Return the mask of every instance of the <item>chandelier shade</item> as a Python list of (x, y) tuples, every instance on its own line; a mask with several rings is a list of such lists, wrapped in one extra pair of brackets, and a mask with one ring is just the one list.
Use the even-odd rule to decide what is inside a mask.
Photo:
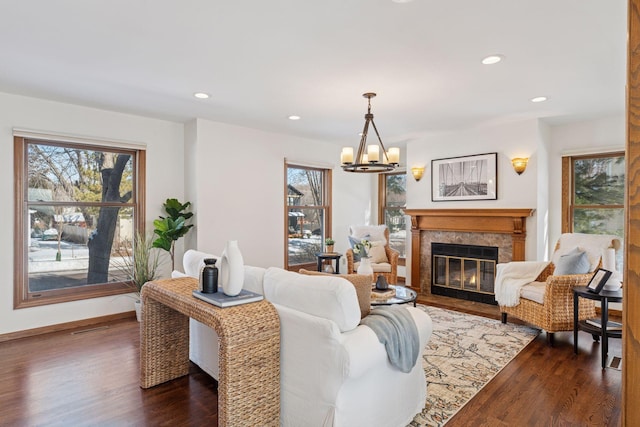
[[(366, 173), (376, 173), (393, 171), (398, 167), (400, 152), (398, 147), (392, 147), (386, 150), (373, 119), (374, 117), (371, 111), (371, 99), (377, 94), (369, 92), (362, 95), (368, 99), (368, 109), (365, 115), (365, 122), (358, 148), (354, 157), (354, 151), (352, 147), (343, 147), (341, 154), (341, 163), (343, 170), (347, 172)], [(373, 128), (378, 140), (377, 144), (372, 144), (367, 146), (367, 138), (370, 127)]]

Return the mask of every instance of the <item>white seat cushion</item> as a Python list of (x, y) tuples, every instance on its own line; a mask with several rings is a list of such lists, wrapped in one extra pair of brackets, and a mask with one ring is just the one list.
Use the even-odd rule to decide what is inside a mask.
[[(390, 263), (384, 262), (386, 263), (371, 263), (371, 266), (374, 272), (386, 273), (390, 273), (392, 271)], [(357, 271), (358, 268), (360, 264), (361, 263), (357, 262), (355, 263), (354, 264), (354, 271)]]
[(523, 298), (542, 304), (544, 303), (544, 298), (546, 286), (546, 282), (537, 282), (535, 281), (525, 285), (521, 289), (521, 298)]

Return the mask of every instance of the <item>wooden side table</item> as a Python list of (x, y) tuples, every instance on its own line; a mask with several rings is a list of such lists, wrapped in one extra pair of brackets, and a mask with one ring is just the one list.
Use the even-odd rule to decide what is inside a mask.
[(325, 270), (323, 270), (323, 265), (325, 260), (330, 260), (331, 264), (335, 260), (335, 264), (334, 274), (339, 274), (339, 269), (340, 259), (343, 254), (335, 252), (331, 252), (329, 253), (316, 253), (317, 261), (317, 271), (321, 272)]
[[(608, 352), (608, 337), (621, 338), (623, 331), (607, 330), (608, 318), (608, 306), (609, 302), (622, 302), (622, 290), (612, 291), (602, 291), (598, 294), (588, 291), (586, 287), (577, 287), (573, 289), (574, 297), (574, 353), (578, 354), (578, 331), (582, 330), (592, 334), (596, 340), (599, 336), (601, 343), (601, 353), (602, 369), (605, 369)], [(601, 316), (600, 323), (605, 327), (599, 327), (591, 325), (584, 320), (578, 321), (578, 298), (585, 298), (601, 302)]]
[(140, 355), (141, 374), (140, 383), (143, 389), (189, 374), (189, 317), (215, 329), (219, 337), (220, 371), (218, 386), (218, 426), (280, 426), (280, 330), (279, 317), (273, 305), (265, 300), (226, 308), (219, 308), (191, 296), (198, 284), (196, 278), (187, 277), (149, 282), (142, 287), (142, 313)]

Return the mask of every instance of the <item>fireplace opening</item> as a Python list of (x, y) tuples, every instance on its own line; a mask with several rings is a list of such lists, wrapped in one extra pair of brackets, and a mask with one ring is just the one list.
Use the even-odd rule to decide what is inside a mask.
[(442, 295), (462, 299), (496, 305), (494, 294), (494, 282), (498, 257), (498, 247), (441, 243), (431, 243), (432, 263), (431, 294)]

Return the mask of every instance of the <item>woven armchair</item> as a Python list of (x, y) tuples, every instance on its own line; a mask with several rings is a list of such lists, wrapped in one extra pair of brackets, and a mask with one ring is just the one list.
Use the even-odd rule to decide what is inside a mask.
[[(594, 273), (567, 275), (554, 275), (555, 266), (551, 262), (534, 281), (539, 282), (545, 282), (545, 287), (543, 304), (521, 297), (518, 305), (511, 307), (499, 305), (503, 323), (507, 323), (507, 315), (511, 315), (546, 331), (548, 344), (553, 346), (555, 332), (566, 331), (573, 331), (573, 287), (587, 286)], [(596, 317), (595, 302), (591, 300), (579, 298), (578, 320)], [(560, 248), (560, 239), (555, 248), (556, 253)], [(620, 244), (618, 239), (617, 243), (611, 240), (612, 247)], [(601, 259), (597, 267), (603, 266)]]
[[(388, 265), (372, 263), (372, 267), (374, 272), (374, 281), (380, 275), (384, 276), (389, 284), (397, 284), (397, 269), (399, 257), (399, 252), (391, 248), (389, 244), (389, 230), (385, 226), (384, 231), (385, 244), (384, 248), (388, 261)], [(352, 249), (347, 249), (345, 254), (347, 261), (347, 274), (353, 274), (357, 273), (357, 265), (354, 260), (354, 254)]]

